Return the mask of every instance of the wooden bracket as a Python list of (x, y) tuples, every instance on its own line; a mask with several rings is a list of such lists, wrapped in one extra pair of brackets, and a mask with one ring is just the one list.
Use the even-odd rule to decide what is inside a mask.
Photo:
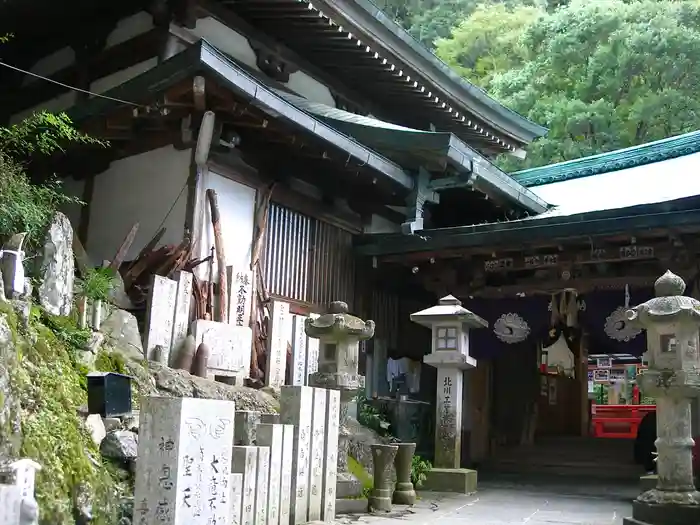
[(417, 176), (415, 178), (415, 186), (413, 191), (407, 199), (406, 222), (402, 223), (401, 227), (402, 233), (409, 235), (413, 235), (418, 231), (424, 229), (424, 207), (425, 203), (439, 203), (439, 194), (429, 188), (431, 175), (424, 168), (419, 168)]

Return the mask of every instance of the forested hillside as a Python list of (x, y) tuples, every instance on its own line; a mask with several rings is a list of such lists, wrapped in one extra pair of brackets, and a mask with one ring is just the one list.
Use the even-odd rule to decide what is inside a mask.
[(550, 129), (549, 135), (529, 147), (527, 160), (522, 161), (509, 157), (499, 161), (509, 171), (542, 165), (618, 149), (700, 129), (700, 0), (426, 0), (380, 0), (380, 5), (413, 35), (466, 78), (512, 109)]

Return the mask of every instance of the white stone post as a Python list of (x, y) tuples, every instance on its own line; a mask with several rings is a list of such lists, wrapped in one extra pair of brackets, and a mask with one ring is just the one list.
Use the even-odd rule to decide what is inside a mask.
[(430, 472), (423, 488), (429, 490), (470, 493), (476, 489), (476, 471), (460, 468), (461, 458), (461, 441), (464, 385), (464, 370), (475, 367), (477, 362), (469, 355), (469, 330), (488, 326), (485, 320), (463, 307), (458, 299), (452, 296), (441, 298), (436, 306), (411, 314), (411, 321), (431, 329), (432, 333), (431, 353), (424, 357), (424, 362), (437, 368), (436, 422), (434, 467)]

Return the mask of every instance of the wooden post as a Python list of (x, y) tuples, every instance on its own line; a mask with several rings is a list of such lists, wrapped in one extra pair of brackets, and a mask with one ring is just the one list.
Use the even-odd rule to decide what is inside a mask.
[(228, 322), (227, 303), (225, 295), (228, 288), (227, 281), (226, 262), (222, 236), (219, 211), (216, 192), (212, 189), (207, 189), (206, 195), (210, 205), (211, 218), (213, 229), (218, 269), (219, 283), (219, 322)]

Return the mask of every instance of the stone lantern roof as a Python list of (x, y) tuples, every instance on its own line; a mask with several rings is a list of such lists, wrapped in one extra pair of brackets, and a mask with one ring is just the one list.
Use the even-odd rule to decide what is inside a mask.
[(457, 321), (466, 325), (470, 328), (475, 328), (488, 327), (488, 322), (476, 314), (462, 306), (462, 302), (450, 294), (440, 299), (437, 305), (412, 314), (410, 316), (411, 321), (431, 329), (435, 323), (443, 321)]
[(661, 322), (671, 322), (683, 320), (700, 322), (700, 301), (683, 295), (686, 285), (682, 278), (667, 270), (654, 284), (656, 297), (627, 311), (628, 320), (640, 326), (645, 327), (650, 324)]
[(341, 340), (350, 337), (354, 337), (361, 341), (370, 339), (374, 336), (375, 326), (374, 321), (370, 320), (365, 321), (348, 313), (348, 307), (347, 303), (340, 301), (335, 301), (330, 303), (328, 312), (315, 319), (308, 318), (305, 323), (306, 334), (310, 337), (317, 338)]

